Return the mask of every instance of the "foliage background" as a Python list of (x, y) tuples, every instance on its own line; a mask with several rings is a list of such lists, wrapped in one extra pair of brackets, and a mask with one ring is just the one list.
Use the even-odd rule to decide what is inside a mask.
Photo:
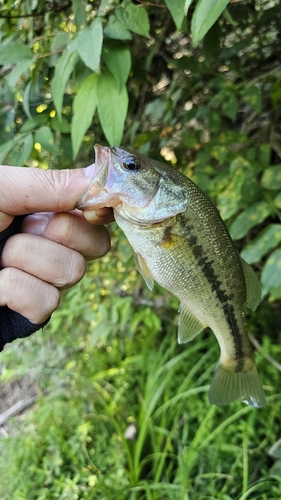
[(280, 397), (279, 391), (280, 365), (277, 360), (280, 352), (281, 242), (280, 212), (281, 206), (281, 78), (281, 19), (279, 2), (272, 0), (172, 0), (150, 2), (112, 1), (20, 1), (5, 0), (0, 3), (0, 163), (48, 168), (76, 168), (93, 162), (93, 144), (124, 144), (152, 157), (167, 161), (193, 179), (218, 207), (239, 250), (260, 276), (263, 289), (263, 301), (255, 315), (249, 317), (249, 329), (258, 350), (257, 360), (269, 401), (267, 408), (258, 411), (238, 404), (217, 408), (209, 405), (207, 397), (208, 386), (219, 353), (215, 338), (207, 331), (189, 346), (177, 346), (176, 341), (177, 301), (157, 286), (153, 294), (146, 289), (133, 264), (132, 252), (123, 235), (112, 224), (112, 253), (89, 267), (87, 275), (78, 286), (64, 294), (62, 305), (44, 332), (10, 346), (1, 355), (1, 390), (27, 380), (39, 396), (35, 407), (25, 416), (2, 428), (0, 467), (0, 493), (4, 499), (162, 499), (277, 499), (281, 498)]

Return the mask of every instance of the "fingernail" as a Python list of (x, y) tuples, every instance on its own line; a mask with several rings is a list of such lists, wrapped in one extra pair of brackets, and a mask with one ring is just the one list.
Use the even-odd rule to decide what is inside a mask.
[(93, 164), (89, 165), (91, 166), (86, 167), (83, 169), (86, 177), (90, 178), (94, 176), (95, 170), (95, 163)]
[(40, 214), (34, 214), (25, 218), (22, 225), (22, 231), (37, 235), (41, 235), (44, 231), (46, 227), (49, 220), (49, 219), (46, 215)]

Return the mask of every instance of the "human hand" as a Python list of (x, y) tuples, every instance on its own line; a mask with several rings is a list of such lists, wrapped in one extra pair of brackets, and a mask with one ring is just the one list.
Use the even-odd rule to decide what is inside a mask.
[(49, 171), (38, 169), (1, 166), (0, 171), (0, 234), (10, 226), (15, 215), (30, 214), (23, 221), (21, 231), (7, 239), (0, 257), (0, 315), (5, 306), (26, 318), (31, 323), (37, 325), (44, 322), (58, 306), (60, 297), (59, 290), (73, 286), (83, 277), (85, 270), (85, 261), (97, 258), (103, 255), (109, 250), (110, 244), (108, 230), (101, 225), (113, 221), (111, 209), (100, 209), (91, 217), (91, 224), (84, 219), (83, 214), (74, 208), (78, 199), (89, 186), (89, 179), (82, 169), (73, 170)]

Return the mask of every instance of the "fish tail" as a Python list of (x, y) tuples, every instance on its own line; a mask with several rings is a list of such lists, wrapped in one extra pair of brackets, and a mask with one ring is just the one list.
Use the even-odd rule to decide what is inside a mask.
[(221, 405), (228, 404), (235, 401), (241, 401), (255, 408), (266, 406), (266, 400), (259, 375), (255, 363), (253, 359), (247, 358), (233, 362), (232, 360), (229, 364), (220, 361), (216, 368), (210, 388), (209, 395), (209, 400), (211, 404)]

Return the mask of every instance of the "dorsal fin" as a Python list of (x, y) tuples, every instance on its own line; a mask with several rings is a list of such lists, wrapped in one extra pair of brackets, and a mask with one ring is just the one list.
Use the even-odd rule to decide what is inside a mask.
[(257, 307), (260, 302), (261, 298), (261, 286), (259, 281), (256, 275), (253, 270), (248, 263), (247, 263), (241, 258), (242, 265), (244, 273), (246, 285), (246, 304), (250, 309), (254, 311)]

